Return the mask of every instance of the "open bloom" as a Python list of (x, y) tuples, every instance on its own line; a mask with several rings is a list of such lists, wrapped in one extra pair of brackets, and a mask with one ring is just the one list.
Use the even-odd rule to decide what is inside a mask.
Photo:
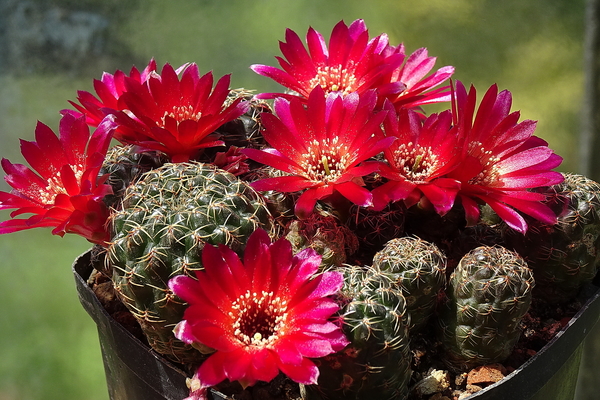
[(478, 201), (486, 203), (510, 226), (517, 231), (523, 232), (527, 231), (527, 224), (519, 212), (527, 214), (545, 223), (552, 224), (556, 222), (556, 216), (552, 210), (542, 203), (545, 199), (545, 195), (528, 190), (534, 188), (553, 185), (562, 182), (563, 175), (551, 170), (561, 164), (562, 158), (554, 153), (541, 138), (533, 135), (536, 125), (534, 121), (526, 120), (518, 123), (519, 112), (510, 112), (512, 97), (510, 92), (506, 90), (499, 93), (496, 85), (491, 86), (484, 96), (476, 113), (476, 90), (472, 86), (468, 93), (462, 83), (457, 82), (456, 93), (455, 120), (459, 133), (465, 140), (459, 166), (447, 175), (461, 182), (461, 188), (459, 194), (468, 222), (475, 223), (479, 217)]
[(224, 145), (216, 135), (210, 135), (220, 126), (235, 119), (247, 111), (248, 105), (240, 98), (228, 103), (230, 76), (226, 75), (220, 78), (213, 89), (213, 76), (211, 72), (201, 76), (197, 65), (192, 63), (175, 70), (168, 63), (164, 66), (160, 74), (153, 72), (144, 83), (134, 79), (125, 79), (125, 92), (118, 98), (118, 107), (117, 120), (121, 126), (115, 133), (115, 138), (121, 142), (136, 145), (142, 149), (160, 151), (168, 155), (173, 162), (185, 162), (196, 157), (203, 148)]
[(103, 119), (107, 113), (114, 112), (119, 110), (118, 100), (126, 90), (125, 78), (132, 79), (140, 83), (146, 82), (150, 75), (156, 71), (156, 62), (152, 59), (141, 73), (134, 65), (127, 76), (123, 71), (118, 70), (113, 74), (107, 73), (103, 73), (101, 80), (95, 79), (93, 85), (98, 97), (86, 91), (78, 91), (77, 96), (79, 103), (69, 101), (77, 110), (85, 115), (88, 125), (96, 127)]
[[(414, 109), (427, 104), (449, 101), (451, 97), (450, 85), (437, 88), (440, 84), (449, 79), (454, 72), (454, 67), (450, 66), (446, 66), (439, 69), (432, 74), (428, 76), (436, 61), (436, 57), (429, 57), (428, 52), (426, 48), (420, 48), (411, 54), (403, 65), (393, 71), (391, 82), (396, 84), (400, 83), (402, 88), (400, 92), (383, 93), (394, 105), (397, 110), (404, 108)], [(405, 50), (403, 43), (397, 47), (396, 53), (402, 54), (404, 59)]]
[[(60, 138), (47, 126), (39, 122), (35, 132), (36, 142), (21, 141), (21, 151), (26, 161), (31, 165), (32, 169), (20, 164), (13, 164), (6, 159), (2, 159), (2, 167), (6, 173), (5, 180), (14, 189), (9, 193), (0, 191), (0, 209), (17, 209), (11, 213), (12, 219), (0, 223), (0, 233), (8, 233), (38, 227), (54, 227), (52, 233), (62, 236), (66, 233), (76, 233), (95, 243), (102, 244), (109, 239), (105, 224), (109, 212), (101, 199), (111, 191), (111, 187), (98, 178), (98, 174), (104, 160), (115, 126), (111, 117), (105, 118), (91, 136), (84, 116), (74, 111), (62, 116), (59, 128)], [(26, 219), (13, 218), (23, 214), (34, 214)]]
[[(390, 46), (387, 34), (382, 34), (369, 40), (369, 35), (364, 21), (359, 19), (348, 26), (341, 20), (334, 28), (328, 46), (322, 35), (310, 27), (306, 37), (307, 50), (298, 35), (289, 28), (285, 33), (286, 42), (280, 43), (280, 48), (286, 59), (276, 57), (282, 69), (258, 64), (250, 67), (257, 73), (272, 79), (306, 99), (315, 86), (321, 86), (326, 93), (337, 92), (344, 95), (354, 92), (362, 93), (368, 90), (377, 89), (382, 104), (384, 98), (389, 98), (397, 108), (414, 108), (426, 104), (451, 100), (449, 87), (434, 88), (449, 78), (454, 72), (454, 68), (450, 66), (443, 67), (427, 78), (436, 61), (436, 57), (429, 57), (426, 48), (417, 49), (407, 60), (404, 45)], [(274, 93), (264, 93), (258, 97), (269, 98), (282, 96), (290, 98), (290, 94)]]
[[(349, 27), (341, 20), (333, 29), (329, 43), (329, 47), (321, 34), (311, 27), (306, 35), (307, 50), (298, 35), (290, 29), (286, 29), (286, 42), (280, 42), (280, 49), (287, 60), (276, 56), (283, 71), (275, 67), (260, 65), (252, 65), (251, 69), (261, 75), (271, 78), (282, 85), (296, 92), (302, 97), (306, 99), (315, 86), (320, 86), (326, 93), (333, 92), (344, 94), (355, 92), (361, 93), (374, 88), (380, 88), (388, 92), (398, 93), (402, 88), (402, 84), (391, 84), (392, 71), (401, 65), (404, 55), (388, 44), (388, 36), (383, 34), (369, 40), (369, 34), (364, 21), (359, 19), (353, 22)], [(267, 98), (287, 95), (271, 93), (260, 95)]]
[(384, 123), (386, 135), (396, 137), (396, 141), (383, 151), (387, 163), (380, 167), (380, 175), (387, 178), (387, 182), (373, 190), (375, 209), (382, 209), (387, 203), (402, 200), (409, 207), (421, 201), (423, 197), (428, 200), (439, 214), (443, 215), (452, 208), (461, 183), (455, 179), (445, 178), (444, 175), (455, 168), (460, 160), (460, 152), (461, 140), (452, 125), (452, 116), (449, 110), (438, 114), (433, 114), (423, 121), (417, 113), (411, 110), (402, 109), (397, 113), (391, 109)]
[(199, 367), (193, 379), (192, 394), (198, 394), (226, 379), (239, 381), (244, 386), (254, 385), (257, 381), (270, 381), (281, 371), (297, 383), (316, 384), (319, 372), (311, 358), (319, 358), (343, 349), (348, 343), (339, 326), (328, 320), (340, 307), (331, 297), (343, 286), (343, 276), (338, 272), (317, 273), (321, 258), (313, 249), (306, 249), (293, 256), (290, 243), (285, 238), (272, 243), (266, 231), (258, 230), (249, 237), (242, 262), (232, 250), (223, 245), (216, 247), (208, 245), (203, 249), (202, 258), (205, 270), (197, 272), (197, 280), (184, 276), (177, 276), (169, 281), (170, 289), (189, 304), (184, 314), (184, 319), (175, 329), (176, 337), (188, 343), (196, 343), (216, 350)]
[(380, 163), (372, 161), (361, 163), (381, 152), (394, 138), (384, 138), (380, 126), (386, 112), (375, 113), (376, 95), (373, 90), (360, 95), (355, 92), (343, 97), (335, 93), (330, 93), (326, 97), (322, 88), (318, 86), (310, 93), (306, 107), (299, 98), (287, 99), (279, 98), (275, 100), (274, 108), (277, 115), (267, 114), (262, 115), (264, 127), (263, 137), (273, 148), (264, 150), (250, 149), (242, 149), (243, 154), (254, 160), (286, 172), (285, 176), (264, 179), (252, 183), (253, 188), (260, 191), (275, 190), (281, 192), (292, 192), (305, 190), (298, 199), (295, 207), (296, 215), (303, 218), (311, 213), (317, 200), (329, 198), (334, 195), (340, 195), (358, 205), (365, 206), (372, 206), (372, 194), (362, 186), (362, 177), (377, 170)]

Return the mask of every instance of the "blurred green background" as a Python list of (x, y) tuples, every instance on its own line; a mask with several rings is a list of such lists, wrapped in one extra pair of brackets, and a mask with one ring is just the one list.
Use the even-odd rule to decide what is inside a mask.
[[(439, 57), (436, 68), (451, 64), (456, 67), (455, 79), (475, 84), (481, 96), (493, 82), (513, 93), (514, 110), (522, 110), (522, 119), (538, 120), (537, 135), (545, 138), (556, 152), (566, 158), (560, 170), (577, 172), (577, 145), (583, 93), (583, 66), (584, 0), (428, 0), (420, 1), (388, 0), (297, 0), (293, 1), (259, 0), (191, 0), (174, 2), (163, 0), (27, 0), (0, 0), (0, 156), (21, 163), (18, 139), (32, 140), (37, 119), (57, 130), (60, 109), (69, 107), (67, 100), (76, 98), (76, 90), (92, 90), (92, 78), (100, 78), (103, 71), (129, 70), (134, 63), (141, 69), (153, 56), (161, 66), (165, 61), (177, 66), (187, 62), (197, 62), (202, 73), (212, 69), (217, 77), (232, 72), (232, 86), (267, 91), (278, 89), (274, 83), (251, 72), (247, 66), (256, 63), (276, 65), (275, 55), (280, 55), (278, 45), (287, 26), (303, 36), (311, 25), (328, 38), (333, 26), (343, 18), (347, 23), (363, 17), (372, 37), (386, 31), (392, 44), (404, 43), (409, 53), (420, 47), (428, 47), (430, 55)], [(58, 399), (104, 400), (108, 398), (95, 326), (79, 305), (70, 268), (72, 260), (90, 246), (78, 237), (55, 238), (45, 229), (0, 236), (0, 400)], [(600, 377), (599, 368), (588, 358), (579, 400), (596, 398), (592, 383)], [(598, 326), (588, 347), (600, 347), (600, 330)], [(7, 219), (8, 212), (1, 212), (0, 217)], [(7, 185), (1, 182), (0, 189), (7, 190)]]

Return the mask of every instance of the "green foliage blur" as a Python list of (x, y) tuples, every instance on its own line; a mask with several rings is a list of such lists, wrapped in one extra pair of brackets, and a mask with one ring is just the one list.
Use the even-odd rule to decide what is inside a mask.
[[(44, 57), (35, 58), (44, 68), (6, 68), (0, 76), (0, 156), (21, 164), (18, 138), (33, 140), (36, 121), (40, 120), (57, 131), (60, 110), (69, 107), (67, 100), (75, 100), (77, 90), (93, 91), (93, 78), (99, 79), (103, 71), (130, 70), (132, 63), (142, 69), (151, 57), (161, 65), (168, 62), (176, 66), (189, 62), (197, 62), (202, 73), (212, 69), (216, 76), (232, 73), (232, 86), (265, 91), (278, 90), (278, 85), (248, 69), (254, 63), (277, 65), (274, 56), (279, 55), (278, 41), (283, 40), (286, 27), (293, 29), (303, 38), (310, 25), (328, 38), (333, 26), (342, 19), (349, 23), (358, 18), (365, 19), (372, 37), (386, 31), (392, 44), (404, 43), (409, 53), (420, 47), (427, 47), (430, 55), (438, 57), (436, 68), (448, 65), (456, 66), (455, 78), (477, 87), (480, 96), (494, 83), (513, 92), (514, 110), (522, 110), (522, 119), (538, 120), (537, 135), (547, 140), (552, 148), (566, 159), (560, 170), (576, 172), (577, 140), (583, 91), (583, 62), (584, 0), (436, 0), (418, 1), (396, 0), (288, 0), (189, 0), (181, 1), (147, 0), (140, 1), (2, 0), (9, 11), (24, 3), (65, 10), (98, 12), (111, 23), (102, 45), (107, 54), (96, 53), (77, 69), (58, 68), (56, 62), (43, 65)], [(79, 305), (70, 268), (73, 258), (91, 246), (79, 237), (53, 238), (46, 229), (0, 236), (0, 400), (104, 400), (108, 398), (99, 348), (94, 324)], [(0, 217), (8, 219), (8, 212), (1, 212)], [(9, 187), (1, 182), (0, 191)]]

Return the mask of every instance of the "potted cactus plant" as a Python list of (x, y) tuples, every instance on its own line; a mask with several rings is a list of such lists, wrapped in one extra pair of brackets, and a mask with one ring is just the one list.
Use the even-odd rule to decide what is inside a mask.
[[(22, 154), (31, 167), (1, 161), (12, 192), (0, 192), (0, 209), (15, 209), (10, 220), (0, 223), (0, 234), (37, 227), (51, 227), (53, 234), (77, 233), (93, 243), (92, 249), (75, 261), (74, 270), (81, 301), (98, 326), (111, 399), (315, 399), (528, 398), (572, 398), (574, 381), (565, 382), (577, 370), (583, 337), (600, 316), (597, 277), (600, 237), (600, 185), (582, 176), (555, 172), (562, 160), (535, 132), (535, 123), (511, 111), (511, 92), (491, 86), (479, 101), (476, 90), (457, 81), (443, 87), (455, 70), (448, 66), (430, 73), (436, 61), (422, 48), (407, 57), (403, 45), (391, 46), (385, 33), (371, 38), (362, 19), (347, 25), (342, 21), (333, 28), (329, 42), (311, 27), (305, 41), (288, 29), (279, 66), (252, 65), (254, 71), (287, 87), (286, 93), (257, 93), (229, 88), (229, 75), (214, 82), (212, 73), (201, 75), (196, 63), (158, 68), (154, 59), (141, 71), (106, 73), (94, 83), (96, 94), (81, 91), (62, 116), (58, 135), (40, 122), (34, 142), (22, 141)], [(449, 103), (448, 110), (427, 115), (421, 106), (432, 103)]]

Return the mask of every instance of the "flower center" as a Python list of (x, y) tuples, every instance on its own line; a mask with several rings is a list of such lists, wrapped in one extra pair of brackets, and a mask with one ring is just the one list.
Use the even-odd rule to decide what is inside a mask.
[(493, 151), (485, 149), (481, 142), (470, 142), (469, 147), (468, 154), (478, 159), (481, 165), (481, 171), (476, 176), (469, 180), (469, 184), (483, 186), (493, 186), (498, 183), (501, 175), (496, 165), (500, 160), (499, 158), (493, 155)]
[(347, 145), (338, 145), (339, 137), (332, 138), (321, 141), (314, 140), (308, 144), (308, 153), (305, 154), (300, 164), (305, 172), (307, 178), (313, 181), (320, 182), (334, 182), (339, 179), (348, 167), (351, 161)]
[(191, 120), (198, 121), (201, 117), (201, 112), (194, 112), (193, 106), (189, 105), (184, 105), (180, 106), (174, 106), (170, 112), (166, 111), (161, 119), (158, 123), (160, 127), (164, 128), (166, 124), (166, 119), (169, 118), (175, 119), (177, 122), (181, 122), (185, 120)]
[(279, 297), (274, 297), (273, 292), (252, 293), (248, 290), (244, 295), (240, 296), (232, 305), (232, 310), (228, 315), (234, 320), (233, 325), (234, 335), (243, 343), (248, 346), (252, 345), (262, 347), (267, 347), (276, 341), (283, 332), (287, 318), (287, 302)]
[[(56, 174), (47, 181), (47, 186), (44, 188), (33, 189), (31, 193), (29, 193), (30, 197), (37, 200), (43, 204), (52, 206), (57, 195), (62, 194), (68, 194), (68, 193), (63, 184), (60, 169)], [(71, 169), (73, 170), (76, 180), (80, 183), (81, 178), (84, 172), (84, 167), (81, 163), (76, 165), (71, 165)]]
[(394, 153), (394, 157), (393, 162), (397, 170), (410, 181), (423, 181), (432, 176), (437, 169), (440, 163), (437, 154), (432, 153), (430, 148), (426, 147), (421, 147), (410, 142), (400, 144)]
[(318, 66), (316, 75), (309, 83), (311, 89), (318, 85), (322, 87), (326, 93), (333, 92), (341, 92), (344, 96), (356, 90), (356, 79), (353, 73), (348, 71), (348, 69), (340, 65), (336, 66)]

